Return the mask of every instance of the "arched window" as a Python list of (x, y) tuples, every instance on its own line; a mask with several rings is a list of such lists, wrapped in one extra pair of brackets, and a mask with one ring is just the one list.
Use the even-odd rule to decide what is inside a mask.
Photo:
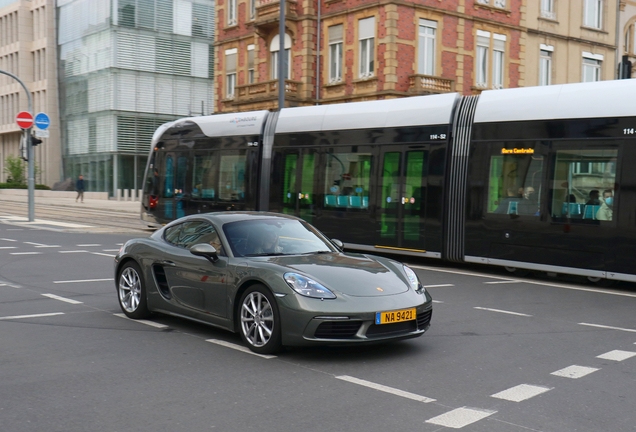
[[(278, 79), (278, 57), (280, 48), (279, 35), (275, 35), (270, 44), (271, 60), (271, 79)], [(288, 80), (291, 75), (291, 64), (290, 59), (291, 41), (291, 37), (287, 34), (285, 34), (285, 38), (284, 45), (285, 49), (284, 62), (284, 67), (285, 73), (284, 78)]]

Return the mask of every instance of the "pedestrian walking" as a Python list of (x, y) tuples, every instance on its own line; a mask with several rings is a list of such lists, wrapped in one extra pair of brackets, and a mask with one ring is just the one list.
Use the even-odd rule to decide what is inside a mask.
[(84, 180), (82, 175), (80, 174), (78, 179), (76, 183), (76, 189), (77, 193), (76, 202), (77, 202), (79, 198), (83, 204), (85, 186), (84, 185)]

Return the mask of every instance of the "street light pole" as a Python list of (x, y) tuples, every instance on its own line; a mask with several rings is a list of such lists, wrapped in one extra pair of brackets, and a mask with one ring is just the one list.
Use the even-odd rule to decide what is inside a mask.
[(285, 50), (285, 0), (279, 0), (280, 4), (279, 19), (279, 44), (278, 69), (278, 101), (279, 113), (284, 108), (285, 96), (285, 75), (283, 71), (284, 70)]
[[(27, 146), (28, 172), (28, 222), (34, 222), (34, 174), (35, 170), (34, 165), (33, 148), (31, 138), (31, 128), (29, 128), (24, 130), (25, 138), (25, 143)], [(27, 94), (28, 104), (28, 112), (33, 114), (32, 105), (32, 100), (30, 92), (26, 86), (18, 77), (11, 73), (6, 71), (0, 70), (0, 73), (7, 75), (19, 82)]]

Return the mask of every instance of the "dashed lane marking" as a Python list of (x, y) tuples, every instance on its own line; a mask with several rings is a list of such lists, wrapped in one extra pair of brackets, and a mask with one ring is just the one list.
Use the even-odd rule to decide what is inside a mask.
[(75, 246), (80, 247), (98, 247), (102, 245), (100, 244), (78, 244)]
[(520, 402), (541, 394), (553, 389), (548, 387), (538, 386), (526, 384), (522, 384), (492, 395), (490, 396), (495, 398), (507, 400), (515, 402)]
[(509, 311), (502, 310), (489, 308), (479, 307), (474, 307), (474, 309), (475, 309), (494, 312), (508, 314), (512, 315), (528, 317), (532, 317), (532, 315), (531, 315), (520, 313)]
[(42, 314), (26, 315), (12, 316), (0, 317), (0, 320), (24, 319), (32, 318), (47, 317), (51, 316), (64, 315), (64, 313), (60, 312), (56, 312), (58, 313), (46, 313)]
[(597, 356), (597, 358), (616, 361), (622, 361), (630, 358), (636, 356), (636, 352), (625, 351), (621, 350), (614, 350)]
[(18, 240), (5, 238), (0, 238), (0, 240), (11, 242), (15, 242)]
[(61, 301), (72, 304), (82, 304), (83, 302), (67, 298), (66, 298), (52, 294), (45, 293), (47, 294), (42, 294), (42, 296)]
[(436, 300), (432, 300), (433, 303), (445, 303), (442, 301)]
[(364, 380), (349, 376), (344, 375), (342, 376), (336, 376), (335, 378), (352, 383), (371, 388), (380, 391), (402, 397), (425, 403), (429, 403), (437, 400), (430, 398), (398, 389), (386, 386), (376, 383)]
[(606, 329), (616, 330), (628, 332), (636, 332), (636, 329), (623, 328), (610, 326), (601, 325), (597, 324), (585, 323), (577, 323), (580, 325), (594, 327)]
[(207, 339), (206, 342), (208, 342), (229, 348), (249, 354), (257, 356), (262, 358), (269, 359), (275, 358), (278, 356), (271, 355), (259, 354), (254, 352), (243, 346), (224, 341), (220, 340), (212, 339)]
[(453, 284), (439, 284), (435, 285), (424, 285), (424, 288), (430, 288), (447, 287), (451, 287), (456, 286)]
[(102, 253), (96, 252), (89, 252), (92, 254), (96, 255), (105, 256), (113, 258), (117, 255), (109, 254)]
[(11, 255), (33, 255), (42, 254), (42, 252), (12, 252)]
[(5, 247), (0, 247), (0, 249), (15, 249), (18, 247), (12, 246), (3, 246)]
[(60, 253), (88, 253), (88, 251), (86, 250), (67, 250), (63, 251), (57, 251)]
[(424, 422), (450, 428), (459, 429), (476, 422), (496, 413), (497, 411), (486, 410), (466, 407), (461, 407), (427, 420)]
[(161, 329), (168, 328), (168, 326), (163, 324), (157, 323), (151, 321), (145, 320), (134, 320), (129, 318), (122, 313), (117, 313), (113, 315), (130, 321), (139, 323), (147, 325), (153, 327)]
[(600, 370), (599, 368), (585, 367), (583, 366), (573, 365), (557, 371), (551, 373), (551, 375), (559, 376), (573, 379), (577, 379), (585, 376), (596, 371)]
[(492, 281), (484, 282), (484, 284), (509, 284), (522, 283), (522, 281), (518, 280), (504, 280), (500, 281)]
[(74, 283), (97, 282), (108, 281), (112, 281), (115, 279), (111, 278), (105, 278), (101, 279), (92, 279), (74, 280), (56, 281), (52, 282), (55, 284)]

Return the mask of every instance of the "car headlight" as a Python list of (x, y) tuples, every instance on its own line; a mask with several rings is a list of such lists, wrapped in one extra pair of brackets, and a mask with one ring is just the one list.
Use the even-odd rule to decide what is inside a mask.
[(305, 276), (295, 273), (284, 273), (284, 279), (292, 289), (299, 294), (307, 297), (325, 299), (332, 299), (336, 298), (335, 294), (319, 283)]
[(403, 267), (404, 269), (410, 284), (413, 289), (418, 292), (423, 291), (425, 291), (424, 287), (423, 287), (414, 271), (409, 267), (405, 265)]

